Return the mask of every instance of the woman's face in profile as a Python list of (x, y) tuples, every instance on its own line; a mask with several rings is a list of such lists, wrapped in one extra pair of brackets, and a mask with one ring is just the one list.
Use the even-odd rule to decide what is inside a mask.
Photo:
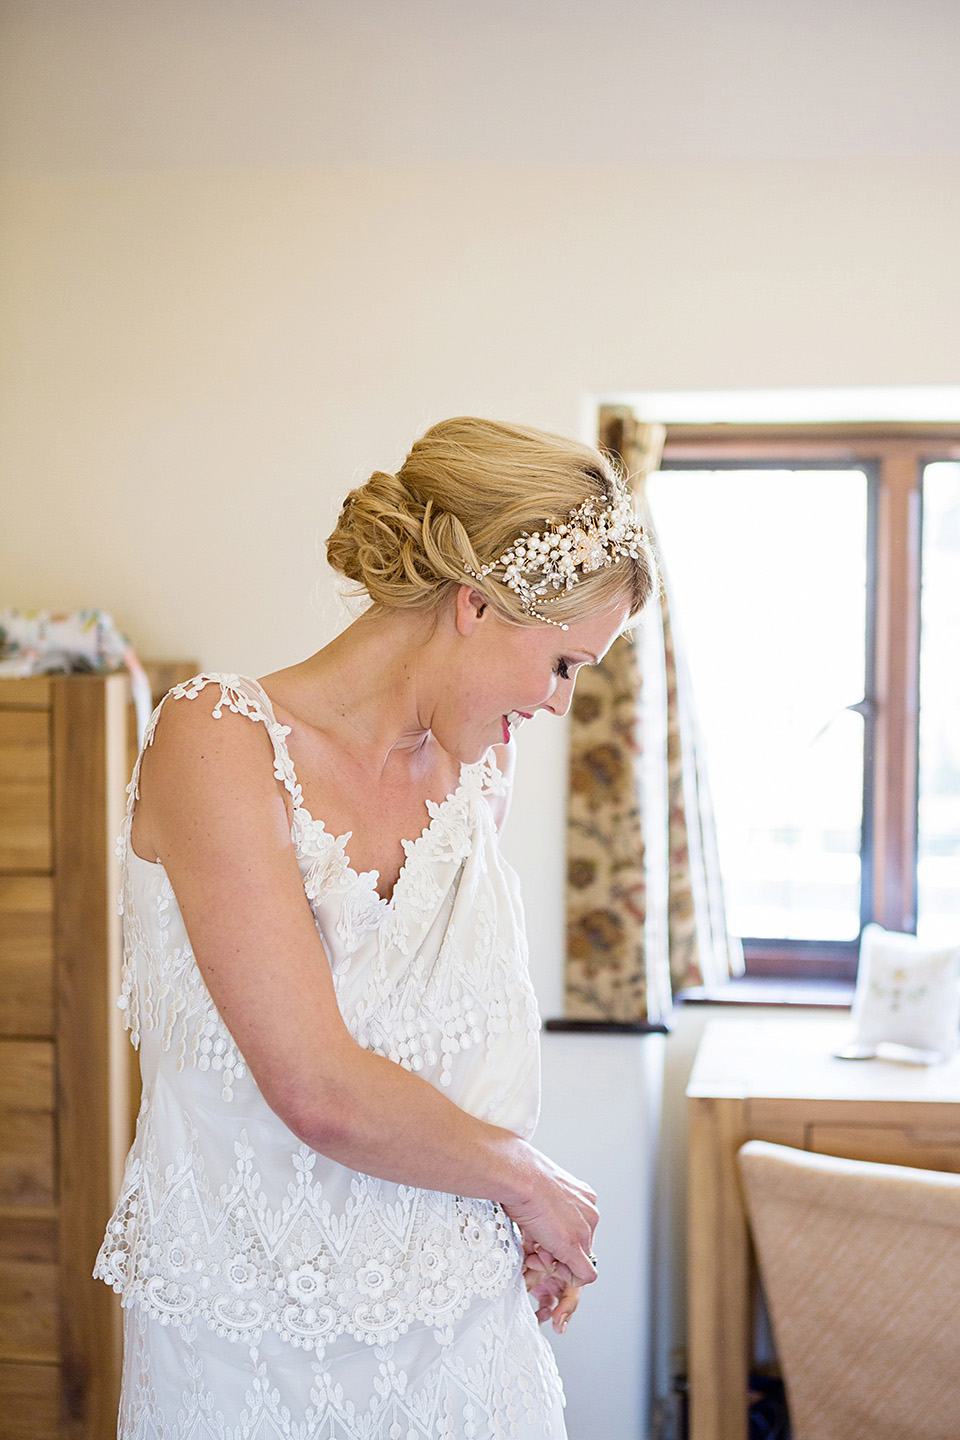
[(458, 637), (455, 667), (431, 728), (442, 747), (465, 763), (478, 761), (491, 745), (509, 743), (511, 730), (522, 720), (544, 711), (557, 716), (567, 714), (577, 673), (582, 665), (598, 663), (622, 630), (630, 614), (630, 599), (626, 595), (597, 613), (569, 623), (567, 630), (551, 625), (521, 626), (512, 622), (478, 596), (480, 613)]

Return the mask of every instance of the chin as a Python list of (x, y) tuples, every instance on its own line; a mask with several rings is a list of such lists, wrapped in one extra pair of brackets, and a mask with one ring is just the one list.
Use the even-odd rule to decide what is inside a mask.
[(501, 738), (486, 738), (478, 739), (464, 740), (458, 747), (454, 755), (460, 765), (471, 765), (479, 763), (495, 745), (503, 743)]
[(479, 763), (493, 747), (504, 743), (502, 733), (494, 733), (488, 730), (478, 733), (475, 729), (472, 734), (461, 732), (460, 736), (450, 735), (446, 737), (434, 733), (434, 738), (447, 755), (459, 765), (473, 765)]

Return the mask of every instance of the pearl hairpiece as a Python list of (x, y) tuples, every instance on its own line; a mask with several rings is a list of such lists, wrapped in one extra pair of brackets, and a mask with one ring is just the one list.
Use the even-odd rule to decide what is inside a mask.
[(524, 612), (545, 623), (568, 629), (566, 624), (541, 613), (536, 607), (557, 600), (586, 574), (611, 565), (620, 557), (640, 557), (644, 532), (625, 485), (615, 481), (615, 499), (613, 505), (603, 506), (594, 498), (589, 498), (573, 509), (562, 523), (549, 523), (543, 532), (524, 533), (499, 557), (477, 571), (467, 570), (474, 579), (483, 580), (500, 568), (503, 572), (501, 582), (515, 593)]

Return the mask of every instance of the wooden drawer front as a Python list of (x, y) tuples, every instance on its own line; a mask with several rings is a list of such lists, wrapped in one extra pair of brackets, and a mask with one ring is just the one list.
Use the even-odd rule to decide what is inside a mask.
[(56, 1225), (51, 1217), (38, 1221), (32, 1217), (4, 1215), (0, 1210), (0, 1360), (56, 1363), (59, 1359), (58, 1279)]
[(51, 1206), (55, 1199), (54, 1140), (54, 1047), (49, 1041), (0, 1040), (0, 1205)]
[(23, 677), (19, 678), (0, 676), (0, 708), (43, 710), (49, 710), (51, 703), (51, 690), (52, 682), (50, 676)]
[(49, 1364), (31, 1364), (0, 1361), (0, 1440), (60, 1440), (60, 1367)]
[(52, 869), (49, 716), (46, 712), (0, 710), (0, 870), (48, 872)]
[(52, 1038), (54, 1033), (53, 994), (53, 881), (47, 876), (0, 876), (0, 1036), (43, 1036)]
[(866, 1126), (817, 1124), (809, 1127), (806, 1148), (819, 1153), (873, 1162), (896, 1164), (934, 1170), (960, 1172), (960, 1132), (955, 1130), (904, 1126)]

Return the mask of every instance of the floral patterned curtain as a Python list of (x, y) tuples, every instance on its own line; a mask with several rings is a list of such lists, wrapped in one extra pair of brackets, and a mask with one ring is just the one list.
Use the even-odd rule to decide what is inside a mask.
[[(669, 585), (665, 574), (659, 602), (651, 600), (634, 632), (616, 641), (600, 666), (581, 670), (572, 708), (567, 840), (567, 922), (566, 1017), (574, 1020), (662, 1025), (678, 988), (721, 983), (733, 972), (735, 952), (728, 941), (713, 819), (686, 669), (671, 624)], [(601, 445), (619, 455), (636, 489), (637, 505), (652, 536), (644, 479), (659, 466), (665, 434), (663, 426), (643, 424), (624, 406), (601, 410)]]

